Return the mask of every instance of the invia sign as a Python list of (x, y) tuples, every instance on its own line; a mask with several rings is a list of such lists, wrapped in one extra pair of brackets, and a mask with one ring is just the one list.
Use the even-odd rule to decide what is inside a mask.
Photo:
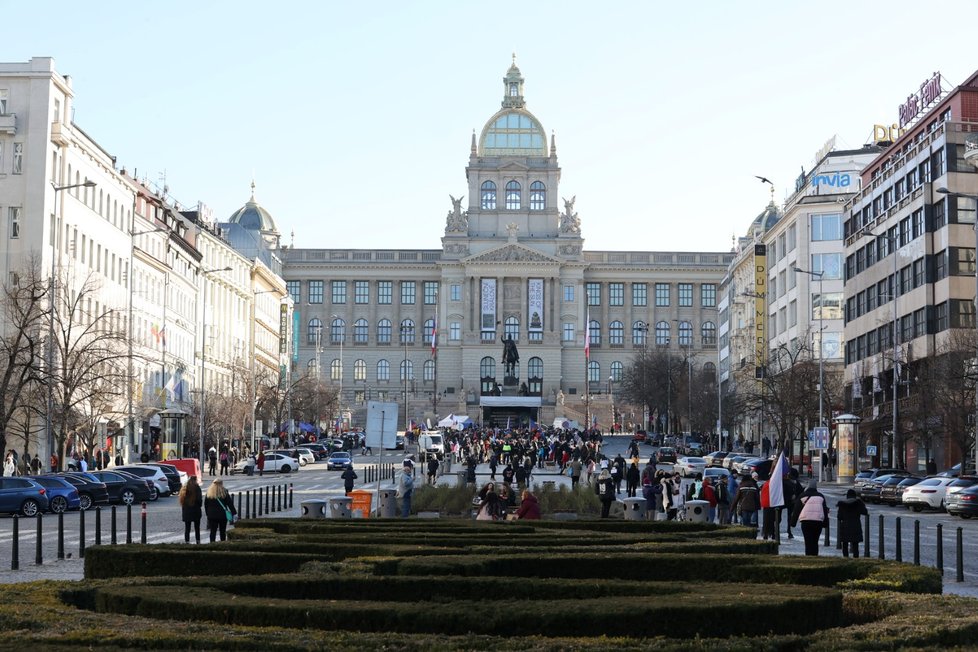
[(824, 174), (816, 175), (811, 182), (813, 186), (825, 186), (837, 188), (844, 188), (850, 186), (852, 182), (850, 173), (834, 173), (832, 174)]

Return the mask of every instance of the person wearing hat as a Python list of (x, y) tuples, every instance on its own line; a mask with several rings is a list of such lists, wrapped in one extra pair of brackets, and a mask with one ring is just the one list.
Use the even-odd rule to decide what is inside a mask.
[(817, 480), (812, 479), (807, 488), (795, 505), (791, 521), (795, 523), (800, 523), (805, 542), (805, 555), (810, 556), (818, 556), (819, 549), (818, 544), (822, 529), (828, 521), (829, 515), (829, 509), (825, 497), (818, 491)]
[(615, 501), (616, 497), (615, 486), (614, 481), (607, 466), (602, 463), (603, 467), (597, 479), (595, 486), (595, 492), (598, 496), (602, 505), (601, 518), (609, 518), (611, 504)]
[(741, 525), (757, 528), (757, 512), (760, 507), (760, 499), (755, 473), (749, 476), (745, 475), (737, 490), (735, 497), (731, 505), (731, 513), (740, 515)]
[(402, 518), (407, 518), (410, 513), (414, 482), (413, 473), (413, 462), (409, 459), (404, 460), (401, 472), (398, 477), (396, 495), (401, 501), (401, 514)]
[(859, 558), (859, 544), (863, 539), (863, 534), (861, 522), (861, 517), (868, 514), (867, 508), (854, 489), (849, 489), (844, 500), (837, 502), (837, 537), (840, 542), (843, 556), (848, 558), (850, 547), (855, 558)]

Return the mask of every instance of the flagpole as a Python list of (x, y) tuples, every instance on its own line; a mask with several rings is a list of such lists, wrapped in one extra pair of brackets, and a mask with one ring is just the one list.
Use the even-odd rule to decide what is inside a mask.
[(585, 406), (585, 418), (584, 431), (587, 432), (591, 426), (589, 405), (590, 401), (589, 380), (588, 374), (589, 370), (590, 336), (590, 328), (589, 305), (586, 312), (585, 333), (585, 372), (584, 376)]
[(438, 421), (437, 404), (438, 400), (438, 385), (437, 381), (438, 377), (438, 364), (437, 347), (438, 325), (438, 313), (437, 296), (432, 335), (432, 348), (431, 352), (434, 365), (433, 387), (432, 400), (433, 415), (436, 422)]

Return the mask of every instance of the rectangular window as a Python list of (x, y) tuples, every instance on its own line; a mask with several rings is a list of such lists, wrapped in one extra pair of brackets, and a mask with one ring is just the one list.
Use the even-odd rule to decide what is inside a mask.
[(416, 283), (413, 281), (400, 281), (400, 301), (401, 305), (413, 305), (416, 301)]
[(609, 283), (609, 306), (624, 306), (624, 283)]
[(944, 302), (935, 306), (935, 324), (936, 332), (941, 332), (948, 329), (949, 325), (948, 308), (948, 303)]
[(596, 306), (600, 305), (600, 283), (590, 283), (586, 283), (586, 294), (589, 307), (590, 306)]
[(788, 326), (793, 327), (797, 325), (797, 300), (792, 300), (789, 305), (788, 316)]
[(689, 283), (678, 283), (678, 305), (681, 307), (691, 307), (693, 304), (693, 284)]
[(914, 324), (914, 337), (920, 337), (926, 335), (926, 310), (922, 308), (913, 312)]
[(5, 115), (7, 112), (8, 94), (8, 90), (4, 89), (0, 89), (0, 115)]
[(902, 295), (908, 293), (912, 288), (912, 277), (911, 266), (909, 265), (899, 270), (899, 280), (900, 294)]
[(925, 282), (925, 262), (924, 258), (920, 258), (912, 263), (913, 275), (913, 289), (922, 286)]
[(392, 304), (393, 285), (393, 281), (379, 281), (377, 285), (378, 300), (378, 304), (384, 305), (388, 305)]
[(666, 283), (655, 283), (655, 305), (658, 307), (668, 307), (670, 304), (670, 285)]
[(331, 281), (331, 302), (334, 304), (346, 304), (347, 285), (346, 281)]
[(842, 218), (841, 214), (835, 213), (829, 214), (815, 214), (811, 215), (811, 241), (817, 241), (841, 240), (842, 236)]
[(901, 342), (908, 342), (914, 339), (913, 315), (906, 315), (900, 319), (901, 331)]
[(10, 223), (9, 235), (11, 239), (19, 239), (21, 207), (8, 207), (9, 225)]
[(571, 302), (575, 301), (575, 287), (572, 285), (564, 285), (563, 288), (563, 302)]
[(949, 249), (950, 254), (949, 259), (950, 275), (955, 276), (975, 276), (975, 250), (972, 248), (965, 248), (953, 247)]
[(22, 174), (23, 164), (23, 143), (14, 143), (13, 147), (12, 170), (12, 174), (18, 175)]
[(633, 306), (643, 307), (648, 305), (648, 287), (646, 283), (632, 283), (632, 300)]
[(830, 280), (841, 279), (842, 265), (842, 253), (825, 253), (821, 254), (812, 254), (812, 271), (816, 273), (822, 273), (822, 280)]
[(703, 283), (701, 286), (701, 307), (716, 307), (716, 302), (717, 288), (716, 284), (708, 283)]
[(797, 235), (797, 231), (796, 224), (791, 224), (787, 231), (787, 242), (788, 252), (794, 251), (796, 247)]
[(912, 214), (912, 236), (914, 239), (924, 234), (924, 212), (922, 208), (915, 210)]
[(935, 276), (935, 280), (938, 281), (947, 277), (948, 273), (948, 250), (943, 250), (934, 254)]
[(946, 199), (942, 199), (933, 204), (932, 210), (933, 222), (933, 226), (934, 230), (940, 229), (947, 224), (946, 209)]
[(562, 341), (567, 342), (575, 342), (575, 327), (574, 323), (570, 322), (564, 322), (562, 328)]
[(976, 213), (976, 198), (969, 196), (959, 196), (954, 198), (955, 203), (954, 222), (962, 224), (974, 224)]
[(461, 341), (461, 322), (451, 322), (449, 328), (449, 337), (450, 341)]
[(843, 297), (842, 293), (825, 293), (821, 294), (814, 293), (812, 296), (812, 306), (813, 304), (812, 317), (813, 320), (824, 319), (842, 319), (842, 313)]
[(450, 300), (454, 302), (461, 301), (462, 295), (462, 286), (459, 284), (450, 284)]
[(312, 304), (322, 304), (324, 296), (324, 281), (320, 280), (316, 281), (309, 281), (308, 287), (309, 303)]
[(902, 247), (909, 243), (911, 239), (911, 218), (908, 216), (900, 221), (899, 226), (899, 246)]
[(369, 304), (369, 281), (355, 281), (354, 291), (355, 289), (355, 304)]
[(299, 305), (301, 297), (301, 281), (295, 280), (286, 281), (287, 290), (295, 305)]
[(424, 305), (437, 305), (437, 300), (439, 287), (439, 283), (435, 281), (423, 281)]

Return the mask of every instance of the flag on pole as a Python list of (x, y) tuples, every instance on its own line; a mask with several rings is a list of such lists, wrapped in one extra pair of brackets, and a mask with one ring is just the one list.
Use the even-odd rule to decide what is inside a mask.
[(769, 479), (764, 485), (761, 490), (761, 507), (766, 508), (785, 506), (783, 479), (790, 469), (784, 456), (784, 452), (782, 449), (771, 469)]
[(589, 306), (588, 306), (586, 314), (584, 349), (585, 355), (586, 360), (589, 360), (590, 346), (590, 327)]
[(510, 423), (511, 416), (510, 418), (508, 415), (507, 420), (506, 430), (509, 430), (511, 421)]
[(438, 325), (437, 321), (438, 317), (437, 312), (437, 306), (436, 308), (433, 323), (431, 338), (431, 353), (432, 357), (436, 357), (437, 347), (437, 341)]

